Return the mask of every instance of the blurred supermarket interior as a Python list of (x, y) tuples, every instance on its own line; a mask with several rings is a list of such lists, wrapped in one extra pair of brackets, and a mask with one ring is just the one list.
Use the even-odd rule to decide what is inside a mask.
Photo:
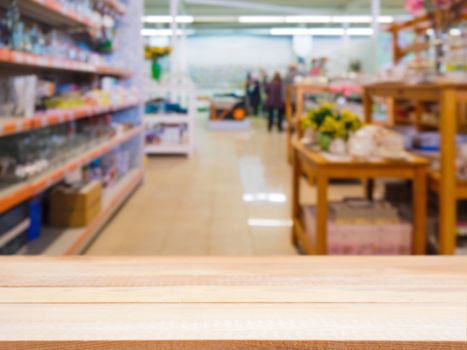
[(441, 1), (415, 0), (80, 0), (0, 0), (0, 255), (185, 256), (384, 255), (467, 255), (467, 2), (463, 0)]

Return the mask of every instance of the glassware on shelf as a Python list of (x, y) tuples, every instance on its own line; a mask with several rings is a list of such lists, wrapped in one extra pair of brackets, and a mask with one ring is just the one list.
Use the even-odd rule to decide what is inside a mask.
[(115, 136), (117, 127), (108, 116), (101, 116), (67, 123), (55, 125), (25, 133), (21, 133), (0, 138), (0, 188), (26, 180), (43, 173), (49, 169), (57, 167), (95, 147), (99, 146)]

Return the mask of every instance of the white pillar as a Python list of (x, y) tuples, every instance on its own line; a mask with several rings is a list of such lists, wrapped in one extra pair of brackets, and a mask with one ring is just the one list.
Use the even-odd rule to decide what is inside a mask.
[(172, 35), (171, 38), (171, 44), (172, 52), (170, 58), (171, 71), (170, 88), (170, 94), (173, 102), (176, 97), (176, 81), (175, 77), (177, 77), (179, 73), (178, 40), (177, 36), (178, 32), (178, 25), (177, 20), (179, 4), (179, 0), (170, 0), (170, 15), (172, 19), (171, 26)]
[(343, 61), (345, 62), (344, 73), (347, 73), (347, 71), (350, 61), (351, 60), (349, 56), (351, 52), (350, 47), (351, 49), (351, 39), (348, 33), (348, 30), (350, 26), (348, 22), (344, 23), (342, 27), (344, 31), (344, 35), (342, 36), (343, 52)]
[(380, 5), (380, 0), (371, 0), (372, 20), (372, 28), (373, 32), (372, 37), (372, 42), (373, 64), (373, 73), (376, 73), (378, 69), (378, 48), (379, 26), (379, 22), (381, 3)]
[(185, 75), (186, 75), (188, 70), (187, 53), (187, 31), (183, 27), (183, 31), (180, 37), (179, 42), (179, 62), (180, 70), (184, 76)]

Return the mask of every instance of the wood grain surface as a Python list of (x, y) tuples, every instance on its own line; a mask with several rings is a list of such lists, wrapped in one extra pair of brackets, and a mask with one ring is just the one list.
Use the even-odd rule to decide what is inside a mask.
[(0, 258), (0, 349), (290, 349), (467, 349), (467, 258), (459, 257), (306, 257), (272, 258), (108, 258), (83, 257), (63, 258), (18, 258)]

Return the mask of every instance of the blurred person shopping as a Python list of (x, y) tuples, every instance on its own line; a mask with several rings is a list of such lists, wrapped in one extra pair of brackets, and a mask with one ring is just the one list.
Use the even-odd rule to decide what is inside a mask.
[(261, 93), (260, 84), (257, 77), (255, 75), (251, 75), (251, 76), (248, 82), (247, 91), (248, 100), (250, 109), (252, 109), (250, 111), (254, 116), (258, 116), (259, 112), (259, 108), (261, 104)]
[(276, 72), (272, 80), (266, 87), (267, 98), (266, 102), (266, 106), (268, 109), (268, 129), (270, 133), (273, 128), (275, 120), (277, 116), (277, 126), (279, 131), (282, 132), (283, 118), (283, 108), (284, 104), (283, 99), (283, 91), (282, 80), (280, 74)]

